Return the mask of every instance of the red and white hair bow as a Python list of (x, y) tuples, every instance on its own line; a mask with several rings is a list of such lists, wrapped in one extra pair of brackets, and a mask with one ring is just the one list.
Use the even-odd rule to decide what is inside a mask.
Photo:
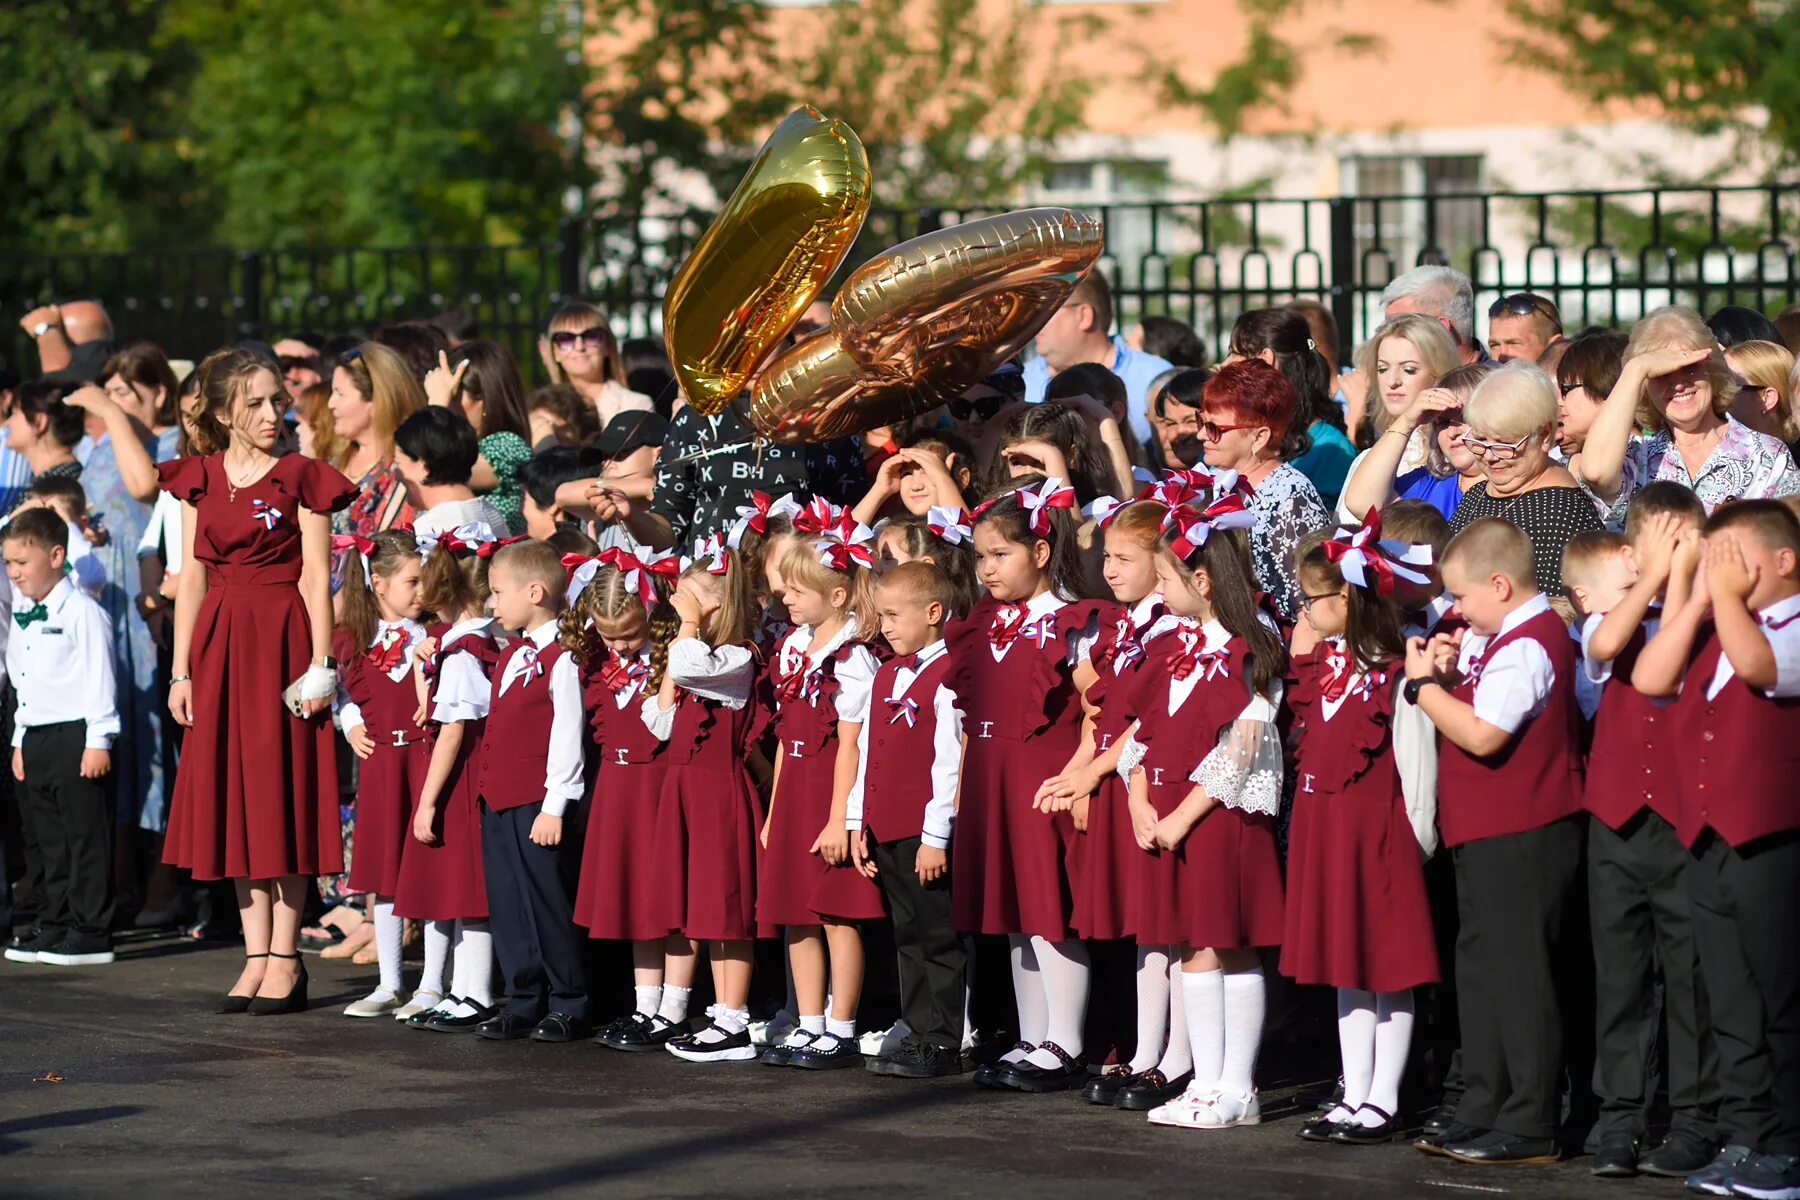
[(695, 540), (691, 555), (682, 557), (680, 566), (683, 571), (697, 563), (704, 563), (710, 575), (721, 576), (728, 574), (729, 560), (726, 550), (726, 544), (716, 532)]
[(968, 542), (972, 539), (972, 524), (968, 513), (964, 509), (932, 505), (927, 514), (927, 525), (932, 534), (952, 545)]
[(499, 551), (511, 545), (530, 540), (527, 535), (519, 535), (514, 537), (500, 538), (483, 543), (476, 547), (477, 556), (484, 559), (490, 559)]
[(570, 553), (562, 556), (561, 563), (568, 575), (567, 599), (569, 606), (573, 607), (594, 577), (600, 566), (605, 565), (605, 560), (599, 556), (590, 556), (577, 553)]
[(679, 580), (682, 568), (677, 558), (668, 553), (653, 554), (649, 559), (641, 559), (629, 552), (614, 547), (602, 551), (597, 560), (602, 564), (611, 566), (623, 573), (625, 586), (636, 592), (647, 609), (655, 608), (659, 598), (654, 583), (655, 578), (660, 577), (672, 585)]
[(1108, 495), (1099, 497), (1081, 509), (1083, 515), (1094, 520), (1102, 528), (1106, 527), (1122, 509), (1132, 502)]
[(440, 548), (452, 553), (462, 553), (477, 549), (481, 546), (495, 540), (495, 534), (486, 523), (477, 521), (466, 523), (451, 530), (435, 534), (416, 535), (416, 544), (421, 557), (426, 558)]
[(734, 549), (739, 549), (743, 538), (748, 531), (766, 536), (769, 518), (783, 516), (792, 518), (801, 512), (801, 507), (791, 494), (786, 494), (777, 499), (759, 491), (753, 491), (751, 506), (740, 506), (737, 510), (738, 519), (731, 527), (726, 538), (726, 544)]
[(1048, 478), (1035, 487), (1027, 486), (995, 496), (976, 509), (974, 516), (978, 518), (997, 503), (1010, 497), (1017, 502), (1026, 518), (1028, 528), (1035, 537), (1048, 538), (1053, 530), (1051, 511), (1058, 509), (1073, 512), (1077, 508), (1075, 490), (1059, 478)]
[(1421, 586), (1430, 586), (1430, 576), (1413, 568), (1430, 566), (1434, 560), (1433, 547), (1381, 540), (1381, 520), (1379, 511), (1372, 506), (1367, 512), (1360, 527), (1354, 530), (1344, 527), (1338, 528), (1333, 539), (1324, 543), (1323, 550), (1327, 559), (1337, 565), (1346, 582), (1384, 596), (1392, 595), (1400, 579)]
[(871, 529), (857, 520), (847, 511), (841, 511), (836, 524), (822, 531), (822, 536), (812, 541), (820, 562), (833, 571), (847, 574), (855, 565), (870, 569), (874, 564), (874, 535)]
[[(1221, 490), (1217, 497), (1204, 510), (1188, 504), (1171, 507), (1162, 524), (1162, 532), (1169, 537), (1168, 546), (1184, 563), (1189, 563), (1204, 546), (1214, 530), (1251, 529), (1256, 523), (1256, 515), (1247, 508), (1242, 493)], [(1222, 481), (1226, 472), (1218, 478)]]
[(1186, 504), (1209, 495), (1213, 489), (1214, 478), (1210, 473), (1194, 468), (1167, 470), (1161, 480), (1150, 485), (1139, 493), (1138, 498), (1155, 501), (1171, 508)]
[(839, 522), (844, 511), (823, 497), (814, 497), (806, 506), (795, 513), (792, 520), (796, 532), (809, 536), (819, 536), (836, 526)]
[(331, 547), (333, 551), (354, 550), (358, 555), (363, 566), (365, 581), (369, 578), (371, 570), (371, 560), (378, 548), (373, 539), (353, 534), (334, 534), (331, 539)]

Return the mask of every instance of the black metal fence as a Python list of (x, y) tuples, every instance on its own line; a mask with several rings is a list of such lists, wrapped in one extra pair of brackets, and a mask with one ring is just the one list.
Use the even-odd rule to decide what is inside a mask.
[[(1555, 299), (1570, 330), (1588, 324), (1627, 324), (1658, 304), (1685, 303), (1706, 311), (1731, 302), (1772, 311), (1800, 299), (1800, 183), (1767, 186), (1504, 194), (1235, 199), (1090, 205), (1108, 229), (1104, 267), (1114, 286), (1122, 325), (1158, 312), (1188, 320), (1220, 351), (1239, 312), (1303, 297), (1322, 300), (1338, 320), (1343, 355), (1380, 320), (1379, 293), (1394, 276), (1422, 262), (1448, 263), (1475, 279), (1478, 314), (1498, 295), (1527, 289)], [(567, 297), (587, 297), (607, 308), (621, 335), (657, 332), (664, 288), (710, 220), (707, 213), (600, 215), (568, 221), (548, 240), (508, 246), (161, 251), (113, 255), (39, 255), (0, 259), (0, 346), (30, 370), (29, 339), (16, 327), (20, 314), (45, 301), (89, 296), (106, 302), (123, 339), (154, 339), (176, 357), (195, 357), (235, 339), (297, 330), (350, 331), (455, 308), (537, 370), (535, 342), (551, 310)], [(849, 265), (901, 241), (993, 210), (879, 210), (870, 216)]]

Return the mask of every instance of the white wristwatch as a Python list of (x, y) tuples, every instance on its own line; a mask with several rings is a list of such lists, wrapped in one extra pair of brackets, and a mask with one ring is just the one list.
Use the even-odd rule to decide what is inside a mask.
[(32, 333), (34, 338), (40, 339), (46, 335), (54, 326), (48, 322), (41, 322), (33, 327)]

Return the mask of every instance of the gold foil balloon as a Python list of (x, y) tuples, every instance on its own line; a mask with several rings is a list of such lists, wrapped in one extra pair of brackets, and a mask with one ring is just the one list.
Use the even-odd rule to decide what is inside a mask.
[(861, 228), (872, 199), (867, 151), (850, 127), (805, 106), (789, 115), (767, 140), (741, 182), (680, 269), (665, 297), (664, 334), (676, 375), (688, 403), (707, 416), (719, 412), (744, 390), (759, 364), (776, 348), (843, 260)]
[(1103, 229), (1095, 217), (1067, 209), (1041, 208), (981, 219), (915, 238), (876, 257), (850, 276), (834, 303), (831, 329), (781, 355), (757, 380), (750, 421), (764, 435), (782, 442), (812, 442), (853, 434), (928, 411), (971, 385), (1022, 349), (1061, 306), (1104, 249)]

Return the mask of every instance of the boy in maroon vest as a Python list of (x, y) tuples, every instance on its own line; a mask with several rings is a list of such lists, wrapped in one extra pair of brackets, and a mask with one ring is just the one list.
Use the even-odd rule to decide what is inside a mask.
[(483, 853), (494, 945), (510, 998), (505, 1010), (476, 1028), (484, 1038), (565, 1042), (588, 1035), (588, 999), (582, 965), (582, 945), (559, 867), (565, 811), (583, 795), (585, 725), (578, 668), (557, 642), (558, 618), (565, 598), (566, 576), (556, 549), (541, 541), (519, 541), (496, 552), (489, 571), (493, 613), (500, 626), (518, 635), (502, 655), (493, 675), (493, 696), (480, 751)]
[(1581, 854), (1581, 827), (1573, 818), (1582, 805), (1581, 715), (1574, 694), (1575, 650), (1566, 628), (1533, 581), (1531, 546), (1522, 530), (1498, 519), (1476, 521), (1451, 542), (1442, 560), (1442, 577), (1468, 630), (1408, 640), (1406, 693), (1440, 730), (1438, 821), (1443, 843), (1454, 855), (1460, 922), (1456, 961), (1465, 1091), (1450, 1129), (1414, 1144), (1423, 1151), (1477, 1164), (1550, 1163), (1560, 1158), (1561, 1022), (1552, 964), (1564, 906)]
[(946, 576), (930, 563), (918, 562), (898, 565), (883, 577), (876, 592), (882, 630), (897, 657), (881, 667), (872, 683), (870, 716), (861, 733), (858, 774), (846, 806), (856, 866), (881, 884), (895, 928), (904, 1018), (911, 1032), (890, 1057), (871, 1058), (866, 1065), (873, 1073), (919, 1078), (960, 1073), (965, 993), (965, 950), (952, 928), (948, 852), (960, 782), (963, 716), (954, 693), (946, 686), (949, 664), (941, 631), (954, 593)]
[(1687, 870), (1695, 938), (1718, 1057), (1720, 1153), (1712, 1164), (1688, 1177), (1690, 1190), (1763, 1198), (1800, 1197), (1800, 943), (1795, 942), (1800, 906), (1800, 524), (1781, 502), (1761, 500), (1725, 504), (1706, 523), (1703, 560), (1686, 603), (1666, 615), (1658, 634), (1639, 657), (1632, 681), (1648, 696), (1677, 695), (1673, 716), (1677, 746), (1677, 832), (1692, 857)]
[[(1596, 1086), (1600, 1108), (1592, 1173), (1613, 1178), (1645, 1173), (1683, 1179), (1712, 1161), (1716, 1082), (1686, 876), (1687, 853), (1677, 836), (1677, 742), (1673, 710), (1636, 690), (1630, 679), (1637, 660), (1660, 626), (1665, 594), (1672, 590), (1676, 607), (1684, 603), (1705, 511), (1692, 490), (1661, 480), (1647, 485), (1632, 497), (1624, 534), (1584, 533), (1566, 548), (1562, 573), (1584, 618), (1580, 627), (1585, 678), (1601, 688), (1583, 794), (1588, 813), (1587, 886), (1595, 985)], [(1639, 1158), (1653, 1081), (1647, 1067), (1658, 1029), (1653, 979), (1660, 964), (1663, 980), (1661, 1012), (1667, 1017), (1668, 1041), (1663, 1063), (1671, 1111), (1670, 1133), (1659, 1147)], [(1678, 553), (1687, 559), (1685, 571), (1677, 572)]]

